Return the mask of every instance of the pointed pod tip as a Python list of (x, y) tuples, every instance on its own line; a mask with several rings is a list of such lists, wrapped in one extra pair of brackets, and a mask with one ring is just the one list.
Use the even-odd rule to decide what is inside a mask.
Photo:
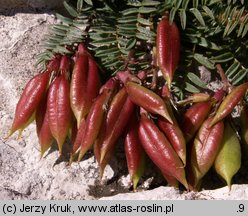
[(182, 184), (186, 189), (187, 190), (189, 190), (189, 186), (186, 180), (186, 179), (182, 181), (180, 181)]
[(10, 129), (8, 133), (3, 139), (5, 140), (9, 139), (10, 135), (11, 137), (12, 135), (14, 132), (14, 131)]
[(74, 157), (72, 153), (69, 160), (69, 166), (71, 166), (71, 165), (74, 161), (75, 158)]
[(232, 187), (231, 183), (227, 183), (229, 184), (227, 185), (229, 190), (230, 193), (231, 191), (231, 187)]
[(133, 185), (133, 190), (135, 191), (137, 187), (138, 183), (140, 179), (141, 178), (137, 175), (135, 174), (131, 177)]
[(187, 162), (186, 158), (186, 154), (181, 155), (179, 156), (183, 164), (183, 168), (187, 167), (186, 166), (186, 160)]
[(161, 110), (161, 112), (159, 114), (167, 120), (170, 124), (174, 124), (172, 119), (168, 113), (164, 110)]
[(100, 168), (99, 172), (100, 170), (100, 176), (99, 174), (100, 180), (102, 180), (104, 172), (104, 168), (100, 167), (99, 170)]
[(208, 124), (208, 128), (210, 128), (214, 126), (218, 121), (215, 117), (211, 120), (211, 121), (209, 125)]
[(43, 151), (41, 150), (40, 157), (40, 159), (41, 161), (44, 156), (45, 151)]
[(104, 147), (102, 147), (100, 155), (100, 164), (104, 163), (105, 157), (106, 155), (106, 151)]
[(83, 156), (80, 151), (77, 161), (78, 162), (80, 162), (82, 160)]
[(166, 84), (167, 84), (169, 91), (171, 89), (172, 81), (170, 77), (167, 73), (163, 73), (164, 77), (165, 81), (166, 79)]
[(20, 128), (18, 134), (17, 140), (20, 140), (22, 137), (22, 133), (24, 129), (24, 127), (22, 128)]

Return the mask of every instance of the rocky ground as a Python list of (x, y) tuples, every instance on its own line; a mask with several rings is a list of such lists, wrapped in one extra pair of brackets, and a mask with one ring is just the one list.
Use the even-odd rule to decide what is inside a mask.
[(214, 179), (210, 177), (206, 178), (203, 191), (199, 192), (187, 192), (174, 189), (170, 187), (166, 187), (161, 177), (156, 173), (154, 178), (148, 177), (154, 175), (154, 173), (147, 173), (142, 180), (137, 192), (133, 193), (130, 187), (129, 177), (126, 170), (125, 160), (121, 148), (111, 162), (111, 166), (107, 166), (103, 179), (99, 181), (99, 173), (96, 162), (92, 154), (89, 152), (84, 160), (71, 166), (68, 166), (68, 159), (57, 160), (58, 156), (58, 152), (54, 146), (44, 158), (40, 159), (40, 154), (38, 141), (35, 132), (35, 126), (33, 123), (24, 131), (21, 139), (17, 140), (17, 133), (7, 140), (4, 139), (12, 122), (16, 104), (25, 85), (32, 76), (38, 72), (35, 66), (36, 56), (41, 50), (39, 45), (47, 32), (48, 26), (56, 22), (52, 11), (34, 8), (31, 3), (36, 1), (28, 1), (30, 5), (19, 5), (17, 9), (12, 7), (0, 8), (0, 61), (1, 65), (0, 70), (0, 199), (115, 199), (248, 199), (247, 178), (242, 172), (234, 182), (239, 184), (234, 184), (230, 192), (218, 178)]

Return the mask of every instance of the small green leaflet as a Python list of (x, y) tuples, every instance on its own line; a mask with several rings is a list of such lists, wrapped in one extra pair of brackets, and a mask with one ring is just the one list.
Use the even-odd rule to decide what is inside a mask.
[(72, 17), (77, 17), (78, 15), (78, 14), (74, 7), (73, 7), (65, 1), (63, 2), (64, 6), (68, 12)]
[(233, 74), (236, 73), (236, 72), (240, 66), (240, 63), (238, 61), (234, 61), (234, 63), (227, 69), (225, 73), (228, 78), (232, 77)]
[(199, 93), (200, 91), (200, 90), (196, 88), (196, 87), (191, 84), (187, 82), (185, 82), (186, 85), (185, 90), (192, 93)]
[(171, 24), (174, 20), (175, 16), (175, 15), (177, 11), (177, 8), (175, 7), (173, 7), (170, 12), (169, 19)]
[(201, 54), (195, 53), (193, 57), (194, 57), (194, 59), (204, 66), (210, 69), (215, 69), (214, 63), (206, 57)]
[(131, 39), (127, 42), (125, 49), (126, 48), (128, 50), (132, 49), (136, 44), (136, 40), (137, 39), (133, 38)]
[(210, 8), (204, 5), (203, 7), (202, 7), (204, 11), (205, 11), (207, 15), (213, 19), (215, 19), (215, 17), (211, 9), (208, 9)]
[(146, 19), (139, 17), (138, 20), (139, 23), (143, 25), (149, 26), (152, 25), (152, 24), (149, 19)]
[(127, 9), (123, 11), (122, 12), (122, 13), (124, 16), (132, 14), (137, 14), (138, 13), (138, 9), (136, 8), (129, 8), (131, 9)]
[(156, 12), (157, 9), (154, 7), (140, 7), (138, 12), (142, 14), (148, 14), (154, 12)]
[(232, 85), (236, 85), (239, 84), (240, 80), (241, 81), (246, 75), (247, 77), (248, 69), (242, 69), (237, 73), (236, 74), (236, 75), (231, 79)]
[(81, 0), (77, 0), (77, 11), (80, 12), (81, 11), (83, 7), (83, 2), (85, 1)]
[(230, 52), (228, 52), (223, 54), (210, 58), (210, 60), (216, 63), (220, 63), (227, 62), (233, 59), (234, 58), (232, 53)]
[(190, 10), (194, 15), (199, 22), (202, 26), (205, 26), (205, 22), (200, 12), (197, 8), (191, 8)]
[(203, 88), (204, 89), (208, 88), (207, 87), (205, 83), (195, 74), (191, 72), (190, 72), (186, 74), (188, 75), (187, 76), (190, 81), (199, 87)]
[(160, 4), (160, 2), (159, 1), (155, 1), (143, 0), (141, 4), (144, 6), (155, 6)]
[(185, 9), (183, 9), (179, 11), (180, 19), (182, 28), (185, 29), (186, 27), (186, 22), (187, 16), (186, 18), (186, 13)]
[(61, 14), (56, 13), (56, 17), (61, 21), (66, 24), (67, 24), (71, 25), (73, 22), (73, 20), (64, 16), (60, 15)]

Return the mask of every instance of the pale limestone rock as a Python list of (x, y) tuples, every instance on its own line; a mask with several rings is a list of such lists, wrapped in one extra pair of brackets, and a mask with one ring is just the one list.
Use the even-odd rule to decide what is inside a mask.
[(110, 197), (104, 197), (100, 199), (103, 200), (247, 200), (248, 198), (248, 188), (246, 184), (241, 184), (243, 185), (233, 185), (231, 191), (229, 191), (228, 187), (225, 187), (213, 190), (204, 190), (200, 192), (182, 192), (174, 188), (170, 187), (159, 187), (155, 189), (147, 191), (143, 191), (134, 193), (123, 193)]

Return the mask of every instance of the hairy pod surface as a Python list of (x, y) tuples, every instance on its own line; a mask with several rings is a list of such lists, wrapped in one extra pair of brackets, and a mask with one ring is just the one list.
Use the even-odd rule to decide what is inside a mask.
[(129, 120), (131, 115), (133, 112), (135, 106), (128, 96), (125, 88), (122, 88), (115, 96), (112, 101), (109, 108), (106, 119), (106, 127), (105, 136), (102, 144), (101, 151), (101, 157), (100, 161), (101, 163), (104, 159), (106, 154), (111, 151), (114, 147), (118, 139), (124, 131), (125, 128)]
[(225, 180), (229, 188), (230, 190), (231, 188), (231, 183), (233, 176), (237, 173), (241, 166), (241, 149), (239, 140), (236, 133), (229, 123), (227, 122), (226, 122), (224, 131), (224, 135), (222, 144), (219, 152), (215, 160), (215, 169), (218, 174)]
[(188, 186), (185, 175), (184, 166), (177, 154), (174, 150), (169, 142), (163, 134), (158, 128), (146, 115), (142, 114), (139, 125), (139, 138), (147, 154), (159, 169), (161, 170), (162, 174), (166, 174), (175, 178), (180, 182), (188, 189)]
[(62, 148), (65, 140), (68, 134), (71, 124), (71, 117), (70, 96), (70, 88), (68, 80), (66, 79), (64, 75), (60, 75), (62, 76), (57, 77), (50, 86), (48, 94), (47, 105), (48, 113), (49, 125), (53, 136), (56, 140), (57, 141), (60, 153), (62, 153)]
[(46, 93), (47, 88), (49, 81), (50, 76), (50, 72), (46, 70), (46, 72), (38, 74), (31, 79), (27, 84), (20, 98), (16, 107), (14, 119), (12, 125), (12, 126), (8, 135), (8, 137), (12, 135), (15, 131), (20, 130), (19, 135), (20, 136), (23, 129), (30, 123), (34, 120), (34, 115), (37, 108), (40, 103), (40, 102)]
[(213, 164), (218, 153), (223, 139), (224, 127), (224, 123), (221, 121), (216, 124), (213, 127), (209, 128), (210, 124), (213, 119), (214, 118), (208, 118), (208, 119), (204, 121), (197, 134), (197, 135), (194, 140), (191, 153), (191, 166), (194, 177), (194, 181), (193, 185), (196, 186), (201, 179), (208, 171)]
[(137, 105), (143, 108), (149, 112), (151, 113), (160, 115), (166, 119), (171, 123), (173, 123), (173, 122), (170, 116), (165, 103), (161, 97), (152, 91), (136, 83), (132, 82), (127, 82), (125, 86), (129, 96), (132, 101)]
[(212, 106), (210, 101), (206, 101), (208, 102), (202, 102), (194, 104), (189, 108), (183, 116), (183, 120), (181, 126), (185, 138), (187, 144), (194, 136), (202, 124), (209, 114), (210, 111)]
[(38, 107), (36, 111), (35, 119), (36, 121), (36, 129), (38, 137), (41, 150), (41, 157), (43, 157), (44, 153), (49, 149), (54, 139), (51, 132), (49, 125), (48, 115), (47, 108), (47, 93), (43, 98)]
[(234, 88), (224, 99), (220, 105), (210, 125), (211, 128), (214, 124), (215, 124), (223, 119), (231, 113), (236, 105), (241, 101), (243, 97), (246, 92), (248, 87), (248, 83), (244, 83)]
[(72, 110), (77, 120), (78, 126), (79, 127), (81, 120), (87, 113), (85, 105), (86, 105), (87, 95), (87, 79), (89, 67), (88, 56), (85, 54), (81, 54), (77, 56), (75, 64), (73, 70), (71, 79), (70, 92), (70, 102)]
[(172, 79), (180, 58), (180, 33), (178, 28), (174, 22), (171, 25), (168, 18), (163, 18), (159, 23), (157, 27), (157, 36), (156, 40), (157, 52), (157, 57), (158, 65), (169, 87), (171, 86)]
[(127, 131), (125, 136), (124, 145), (125, 152), (127, 163), (129, 174), (132, 181), (134, 190), (136, 189), (138, 182), (144, 171), (144, 160), (145, 154), (142, 146), (139, 139), (138, 132), (138, 120), (134, 113), (133, 113), (127, 126)]

